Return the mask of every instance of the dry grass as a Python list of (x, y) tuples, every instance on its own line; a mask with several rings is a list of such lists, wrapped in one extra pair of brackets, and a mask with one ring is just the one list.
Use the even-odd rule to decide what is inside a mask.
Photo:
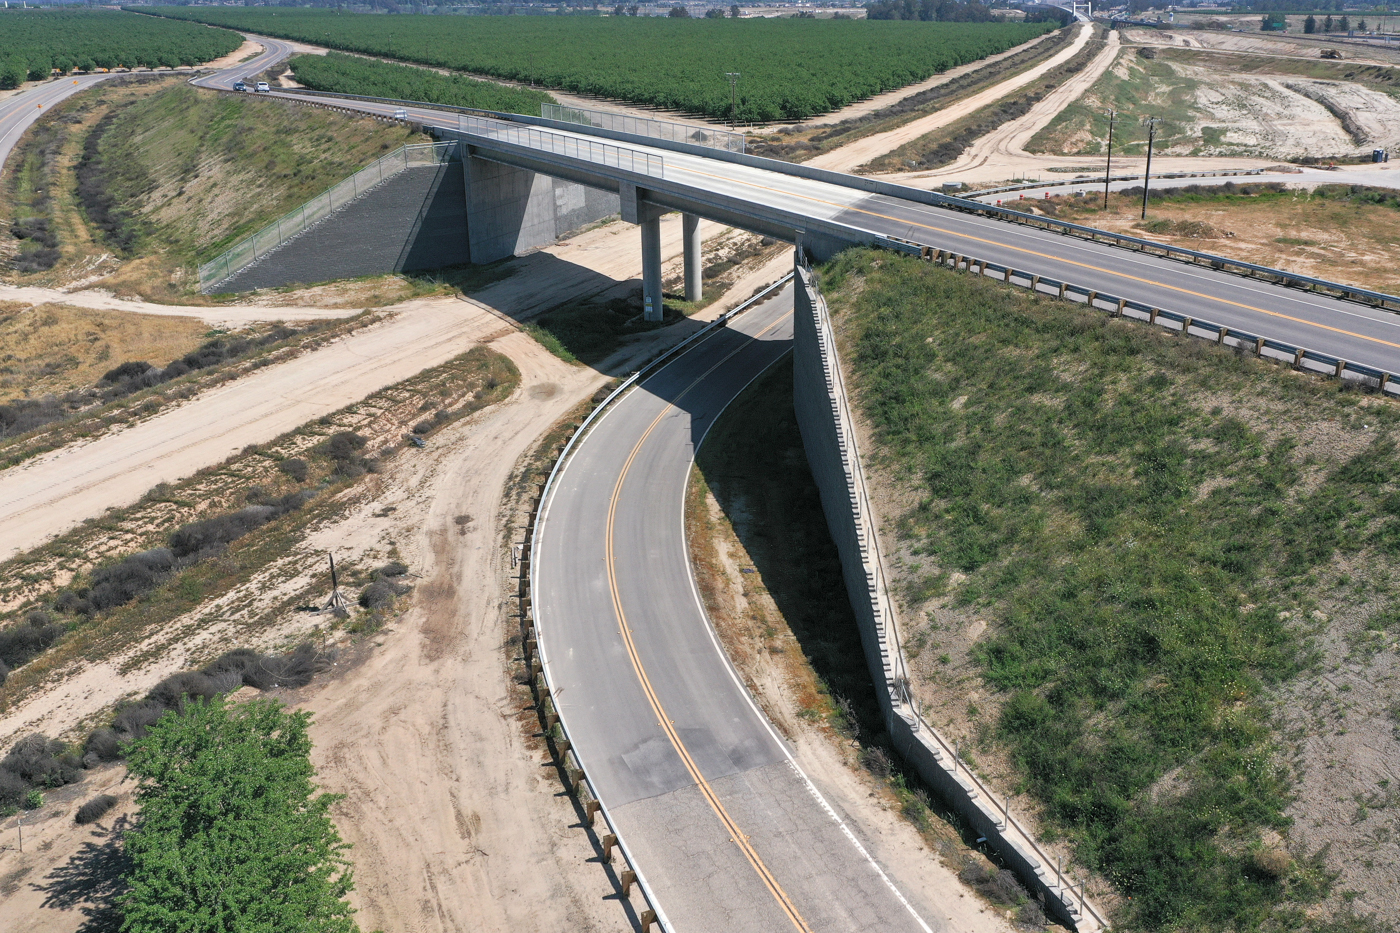
[(208, 335), (208, 326), (196, 318), (148, 315), (87, 309), (58, 304), (46, 304), (30, 307), (18, 302), (0, 302), (0, 395), (41, 396), (48, 393), (59, 394), (94, 384), (110, 368), (129, 360), (145, 360), (160, 366), (195, 349)]
[[(1278, 194), (1201, 197), (1184, 196), (1151, 201), (1146, 228), (1142, 225), (1140, 196), (1111, 195), (1107, 212), (1102, 210), (1102, 197), (1050, 198), (1048, 211), (1060, 218), (1134, 236), (1144, 236), (1186, 248), (1225, 254), (1230, 257), (1366, 288), (1395, 293), (1400, 285), (1400, 211), (1391, 205), (1359, 203), (1349, 199), (1320, 197), (1303, 190), (1288, 190)], [(1205, 237), (1181, 234), (1206, 233)]]

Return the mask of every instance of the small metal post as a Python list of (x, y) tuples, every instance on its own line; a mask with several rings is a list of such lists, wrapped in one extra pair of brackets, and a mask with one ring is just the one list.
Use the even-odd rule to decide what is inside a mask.
[(1111, 175), (1111, 152), (1113, 136), (1113, 128), (1116, 116), (1115, 111), (1111, 109), (1108, 110), (1109, 120), (1108, 139), (1106, 153), (1106, 161), (1104, 195), (1104, 209), (1106, 210), (1108, 206), (1109, 192), (1109, 182)]
[(1149, 127), (1149, 136), (1147, 154), (1147, 160), (1144, 174), (1143, 197), (1141, 219), (1145, 221), (1147, 208), (1152, 152), (1155, 135), (1155, 125), (1158, 118), (1152, 118), (1148, 121)]

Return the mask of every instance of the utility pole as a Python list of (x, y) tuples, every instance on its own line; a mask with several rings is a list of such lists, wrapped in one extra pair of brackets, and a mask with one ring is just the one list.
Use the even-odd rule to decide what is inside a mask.
[(731, 95), (732, 99), (731, 120), (731, 129), (737, 128), (737, 81), (741, 77), (741, 73), (735, 72), (728, 72), (724, 74), (729, 78), (731, 85)]
[(1144, 175), (1143, 196), (1141, 219), (1145, 221), (1148, 199), (1148, 190), (1149, 186), (1152, 151), (1155, 135), (1155, 125), (1158, 118), (1152, 118), (1148, 120), (1149, 132), (1146, 167)]
[(1106, 211), (1108, 207), (1109, 191), (1109, 182), (1111, 174), (1111, 153), (1113, 138), (1113, 130), (1116, 114), (1114, 110), (1110, 109), (1107, 112), (1109, 118), (1107, 148), (1106, 152), (1107, 156), (1106, 161), (1104, 196), (1104, 210)]

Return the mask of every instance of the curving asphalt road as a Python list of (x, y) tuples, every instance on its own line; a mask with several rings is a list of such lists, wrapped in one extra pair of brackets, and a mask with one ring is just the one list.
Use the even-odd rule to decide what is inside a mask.
[(692, 579), (683, 526), (684, 494), (695, 450), (721, 411), (752, 380), (792, 348), (791, 285), (650, 377), (612, 407), (579, 445), (553, 487), (534, 547), (536, 566), (535, 610), (540, 646), (558, 707), (582, 764), (672, 929), (688, 931), (923, 931), (936, 929), (925, 922), (806, 778), (734, 673), (711, 628)]

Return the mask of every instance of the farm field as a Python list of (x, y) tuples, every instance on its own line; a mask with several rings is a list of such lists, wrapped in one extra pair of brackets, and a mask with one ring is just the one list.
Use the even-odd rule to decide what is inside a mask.
[(213, 29), (125, 12), (65, 10), (61, 11), (11, 10), (0, 11), (0, 89), (17, 87), (22, 81), (47, 79), (55, 68), (63, 73), (117, 68), (190, 66), (217, 59), (237, 49), (243, 41), (239, 34), (225, 29)]
[(493, 17), (344, 15), (314, 9), (145, 8), (167, 16), (196, 20), (342, 50), (375, 55), (720, 118), (731, 115), (731, 88), (725, 72), (740, 71), (737, 111), (740, 122), (796, 120), (839, 109), (852, 102), (922, 80), (940, 72), (1009, 49), (1054, 28), (1053, 24), (941, 23), (813, 20), (675, 20), (662, 18)]
[(408, 100), (539, 116), (542, 104), (555, 103), (554, 98), (546, 92), (502, 85), (461, 75), (444, 75), (426, 68), (378, 61), (343, 53), (332, 52), (325, 55), (300, 55), (289, 63), (299, 84), (321, 91)]
[(1120, 930), (1379, 931), (1400, 921), (1399, 798), (1390, 786), (1400, 738), (1394, 727), (1398, 659), (1396, 438), (1400, 408), (1376, 397), (1208, 344), (886, 253), (852, 250), (825, 266), (820, 275), (871, 444), (867, 451), (900, 603), (914, 694), (929, 720), (960, 741), (971, 766), (1014, 794), (1009, 804), (1100, 876), (1089, 888)]

